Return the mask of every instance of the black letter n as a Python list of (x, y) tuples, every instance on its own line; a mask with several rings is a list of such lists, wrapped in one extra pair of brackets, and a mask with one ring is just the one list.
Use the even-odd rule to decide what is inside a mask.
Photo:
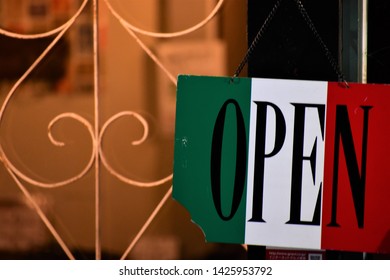
[(328, 226), (338, 227), (337, 218), (337, 212), (338, 180), (339, 163), (340, 141), (342, 142), (351, 190), (358, 225), (359, 229), (364, 227), (364, 213), (365, 195), (366, 173), (367, 146), (368, 136), (368, 119), (369, 111), (373, 106), (361, 106), (364, 112), (364, 117), (363, 124), (361, 169), (359, 172), (358, 162), (355, 150), (350, 122), (349, 120), (347, 106), (345, 105), (336, 105), (336, 117), (334, 156), (333, 179), (332, 202), (332, 210), (331, 221)]

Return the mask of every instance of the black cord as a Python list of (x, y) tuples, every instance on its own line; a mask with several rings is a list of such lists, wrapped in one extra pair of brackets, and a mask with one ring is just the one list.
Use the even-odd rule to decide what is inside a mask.
[[(294, 0), (298, 8), (300, 13), (309, 27), (309, 28), (313, 33), (322, 50), (323, 50), (327, 59), (331, 65), (338, 77), (339, 82), (345, 83), (344, 84), (347, 89), (349, 86), (338, 64), (334, 58), (318, 32), (310, 17), (307, 12), (300, 0)], [(254, 51), (259, 42), (263, 37), (265, 31), (268, 27), (271, 21), (274, 17), (277, 11), (281, 4), (282, 0), (277, 0), (275, 4), (265, 20), (263, 24), (253, 40), (244, 57), (239, 65), (236, 70), (232, 79), (234, 82), (234, 78), (238, 77)]]
[(247, 63), (249, 59), (260, 40), (263, 36), (265, 31), (268, 27), (271, 21), (274, 17), (282, 1), (283, 0), (277, 0), (274, 6), (271, 11), (268, 15), (260, 29), (252, 42), (245, 55), (241, 62), (237, 68), (232, 79), (238, 77), (244, 67)]

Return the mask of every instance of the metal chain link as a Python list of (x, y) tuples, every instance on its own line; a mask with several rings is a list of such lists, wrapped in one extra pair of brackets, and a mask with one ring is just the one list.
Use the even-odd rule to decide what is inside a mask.
[(252, 42), (245, 55), (234, 74), (233, 78), (238, 77), (244, 67), (247, 63), (249, 59), (249, 58), (252, 54), (258, 43), (263, 36), (265, 31), (268, 27), (271, 21), (274, 17), (282, 1), (283, 0), (277, 0), (274, 6), (271, 11), (268, 15), (260, 29)]
[[(300, 0), (294, 0), (298, 8), (300, 13), (309, 27), (313, 33), (317, 41), (324, 52), (327, 59), (336, 73), (338, 77), (339, 82), (343, 82), (348, 89), (349, 86), (345, 79), (344, 75), (340, 69), (338, 64), (334, 58), (318, 32), (307, 12)], [(241, 72), (243, 68), (247, 63), (255, 48), (263, 36), (265, 31), (268, 27), (270, 22), (274, 17), (277, 11), (281, 4), (282, 0), (277, 0), (274, 6), (260, 29), (248, 49), (246, 54), (235, 72), (233, 78), (238, 77)]]
[(325, 55), (331, 65), (338, 77), (338, 81), (344, 83), (346, 87), (350, 87), (349, 86), (338, 64), (334, 58), (326, 45), (320, 35), (308, 14), (301, 1), (299, 0), (294, 0), (296, 4), (298, 7), (299, 11), (315, 37), (315, 38), (320, 45), (320, 46), (325, 53)]

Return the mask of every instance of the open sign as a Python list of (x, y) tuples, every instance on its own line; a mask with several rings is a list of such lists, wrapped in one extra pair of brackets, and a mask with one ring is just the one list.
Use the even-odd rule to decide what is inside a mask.
[(390, 207), (387, 202), (390, 192), (387, 186), (390, 178), (388, 159), (390, 155), (390, 125), (387, 120), (390, 116), (390, 87), (386, 85), (373, 85), (351, 84), (348, 89), (336, 83), (313, 81), (303, 81), (247, 78), (232, 80), (227, 77), (211, 77), (179, 76), (176, 121), (173, 196), (187, 208), (195, 222), (202, 228), (208, 241), (302, 248), (378, 252), (390, 252), (388, 237), (390, 230)]

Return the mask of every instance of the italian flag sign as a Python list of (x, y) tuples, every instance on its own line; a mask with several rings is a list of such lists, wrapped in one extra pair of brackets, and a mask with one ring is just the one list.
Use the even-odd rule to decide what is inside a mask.
[(352, 84), (348, 87), (333, 82), (221, 77), (187, 76), (182, 74), (178, 79), (174, 161), (173, 197), (189, 211), (194, 222), (204, 231), (207, 241), (296, 248), (342, 250), (368, 252), (390, 252), (390, 85)]

